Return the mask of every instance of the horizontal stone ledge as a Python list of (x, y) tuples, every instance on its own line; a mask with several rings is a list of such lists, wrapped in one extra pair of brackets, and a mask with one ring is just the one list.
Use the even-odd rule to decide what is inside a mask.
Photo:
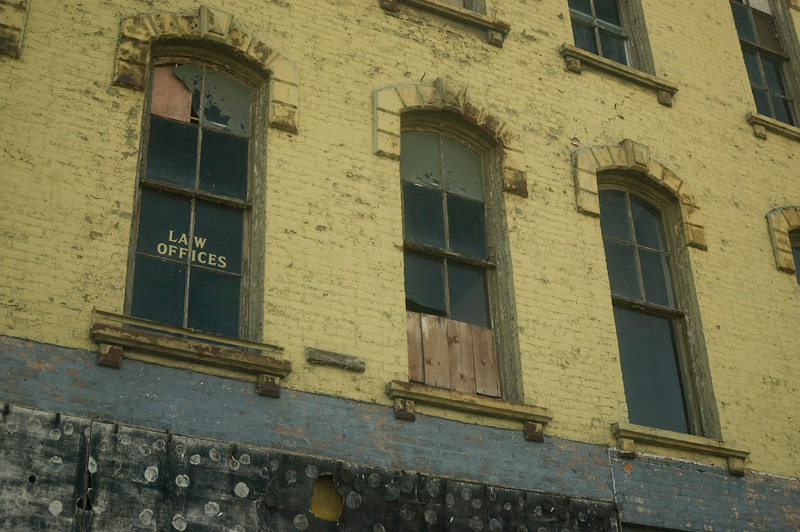
[(744, 461), (750, 454), (749, 449), (736, 444), (714, 439), (655, 428), (637, 425), (626, 422), (617, 422), (612, 425), (612, 432), (617, 441), (619, 450), (623, 455), (636, 456), (636, 444), (649, 444), (671, 449), (721, 457), (727, 459), (730, 473), (735, 476), (742, 476), (744, 472)]
[[(291, 363), (274, 357), (284, 351), (281, 347), (241, 339), (225, 337), (158, 323), (143, 319), (96, 310), (93, 314), (90, 337), (101, 346), (99, 363), (119, 368), (122, 357), (139, 359), (143, 361), (172, 367), (188, 363), (199, 371), (212, 368), (233, 374), (244, 380), (263, 381), (265, 376), (280, 378), (286, 377), (292, 370)], [(140, 351), (145, 357), (136, 356)]]
[(412, 400), (418, 403), (462, 412), (515, 421), (545, 424), (551, 421), (552, 417), (546, 408), (530, 405), (509, 402), (499, 399), (449, 390), (421, 384), (399, 381), (392, 381), (387, 384), (386, 393), (392, 399)]
[(754, 134), (757, 138), (767, 139), (767, 131), (781, 135), (792, 140), (800, 141), (800, 128), (793, 126), (766, 116), (754, 113), (748, 113), (745, 118), (753, 128)]
[(652, 75), (602, 57), (571, 45), (563, 44), (558, 49), (560, 55), (565, 58), (567, 70), (580, 74), (584, 65), (606, 72), (643, 87), (652, 89), (656, 91), (658, 102), (668, 107), (672, 106), (674, 96), (678, 91), (677, 85)]

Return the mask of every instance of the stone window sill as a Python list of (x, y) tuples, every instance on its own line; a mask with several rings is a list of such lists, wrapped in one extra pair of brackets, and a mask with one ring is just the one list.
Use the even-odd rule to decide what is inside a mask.
[(608, 73), (635, 84), (655, 91), (660, 104), (671, 107), (673, 103), (673, 99), (678, 90), (677, 85), (654, 76), (586, 51), (571, 45), (564, 44), (559, 47), (559, 53), (565, 60), (567, 70), (580, 74), (585, 66)]
[(399, 381), (392, 381), (387, 384), (386, 393), (395, 403), (395, 417), (408, 420), (415, 420), (415, 404), (417, 403), (462, 412), (496, 418), (522, 422), (524, 435), (527, 440), (539, 442), (543, 441), (543, 426), (553, 419), (547, 409), (531, 405), (512, 403), (500, 399), (464, 393), (421, 384)]
[(165, 366), (181, 368), (248, 381), (256, 382), (258, 394), (276, 397), (280, 396), (280, 379), (286, 377), (291, 371), (291, 363), (277, 358), (284, 349), (273, 345), (215, 335), (162, 324), (138, 318), (95, 310), (92, 317), (90, 336), (98, 345), (98, 364), (120, 369), (123, 357)]
[(395, 12), (399, 10), (398, 4), (404, 3), (439, 15), (486, 31), (488, 43), (502, 48), (504, 39), (510, 30), (510, 24), (492, 19), (483, 14), (436, 0), (380, 0), (381, 8), (388, 12)]
[(767, 130), (776, 133), (792, 140), (800, 141), (800, 128), (779, 121), (756, 113), (748, 113), (746, 118), (753, 128), (754, 134), (757, 138), (767, 139)]
[(617, 441), (619, 452), (625, 456), (634, 457), (636, 453), (636, 444), (649, 444), (672, 449), (726, 458), (730, 474), (734, 476), (743, 476), (745, 471), (744, 462), (751, 452), (747, 449), (738, 445), (718, 440), (632, 424), (625, 422), (620, 422), (612, 424), (612, 432)]

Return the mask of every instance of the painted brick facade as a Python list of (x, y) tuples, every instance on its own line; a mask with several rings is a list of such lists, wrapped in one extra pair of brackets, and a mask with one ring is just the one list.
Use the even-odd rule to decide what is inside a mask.
[[(800, 525), (800, 389), (800, 296), (785, 240), (793, 220), (776, 227), (775, 212), (788, 217), (800, 208), (798, 140), (774, 130), (755, 131), (745, 118), (755, 110), (728, 0), (671, 3), (641, 0), (657, 80), (678, 88), (669, 106), (660, 105), (652, 88), (583, 63), (580, 74), (568, 69), (558, 47), (573, 44), (567, 0), (487, 0), (487, 20), (511, 23), (500, 43), (479, 24), (425, 9), (426, 1), (396, 2), (396, 10), (382, 10), (379, 0), (301, 1), (221, 0), (203, 6), (182, 0), (155, 3), (132, 0), (74, 2), (0, 1), (0, 77), (0, 181), (6, 202), (0, 213), (0, 353), (4, 365), (0, 401), (10, 405), (4, 424), (24, 407), (72, 415), (82, 427), (98, 420), (395, 470), (407, 470), (453, 480), (616, 503), (619, 522), (681, 530), (796, 530)], [(258, 396), (249, 376), (194, 366), (164, 367), (143, 355), (114, 369), (96, 365), (92, 309), (123, 314), (146, 92), (119, 81), (126, 67), (147, 77), (152, 43), (177, 39), (254, 60), (270, 76), (264, 169), (263, 237), (263, 343), (280, 346), (293, 371), (280, 379), (281, 399)], [(507, 241), (513, 275), (512, 319), (518, 339), (523, 402), (549, 410), (543, 445), (523, 440), (518, 422), (417, 403), (414, 423), (393, 419), (386, 383), (408, 380), (404, 297), (402, 213), (397, 136), (404, 109), (446, 110), (493, 137), (503, 149), (494, 179), (503, 180)], [(729, 476), (725, 457), (649, 442), (636, 442), (637, 458), (622, 457), (611, 425), (628, 419), (599, 220), (596, 216), (597, 168), (638, 172), (692, 190), (681, 199), (684, 263), (691, 270), (692, 291), (721, 439), (749, 450), (742, 479)], [(307, 362), (306, 347), (350, 355), (363, 361), (363, 373)], [(786, 43), (797, 48), (800, 14), (794, 2), (776, 1), (795, 30)], [(0, 529), (17, 530), (2, 514), (16, 499), (4, 491), (0, 503)], [(0, 453), (1, 479), (22, 472)], [(46, 530), (44, 519), (29, 526)], [(612, 159), (619, 149), (626, 163)]]

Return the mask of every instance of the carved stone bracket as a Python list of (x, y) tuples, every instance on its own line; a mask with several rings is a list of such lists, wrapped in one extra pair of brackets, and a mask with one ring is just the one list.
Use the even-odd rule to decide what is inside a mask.
[(224, 44), (233, 54), (246, 58), (269, 75), (269, 99), (268, 120), (271, 127), (296, 133), (298, 129), (298, 98), (299, 79), (297, 69), (293, 63), (258, 39), (235, 24), (231, 14), (202, 5), (197, 16), (165, 13), (132, 16), (122, 21), (118, 44), (113, 84), (137, 90), (144, 90), (147, 69), (150, 59), (150, 49), (153, 42), (161, 40), (192, 40), (207, 41)]

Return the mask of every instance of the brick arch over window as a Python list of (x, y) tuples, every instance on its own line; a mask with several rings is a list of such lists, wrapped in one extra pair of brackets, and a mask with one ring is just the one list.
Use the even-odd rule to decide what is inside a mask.
[(777, 269), (789, 273), (794, 273), (799, 265), (796, 265), (793, 257), (792, 246), (793, 243), (789, 233), (800, 228), (800, 206), (784, 206), (771, 210), (766, 216), (768, 224), (768, 228), (772, 242)]
[(467, 86), (448, 79), (438, 78), (431, 84), (417, 84), (388, 86), (375, 91), (373, 101), (374, 151), (377, 155), (394, 159), (400, 159), (401, 114), (410, 111), (443, 111), (457, 114), (467, 122), (473, 124), (494, 139), (503, 152), (502, 162), (503, 186), (505, 191), (527, 198), (528, 194), (524, 155), (520, 138), (507, 123), (490, 112), (486, 106), (472, 98), (468, 93)]
[(245, 58), (269, 75), (269, 101), (268, 120), (271, 127), (297, 133), (298, 89), (298, 72), (294, 64), (261, 41), (234, 24), (231, 14), (202, 5), (197, 16), (162, 13), (138, 15), (123, 19), (120, 30), (113, 84), (138, 90), (144, 90), (151, 46), (154, 41), (167, 40), (193, 40), (217, 43), (226, 46), (231, 53)]
[(680, 205), (680, 210), (686, 245), (705, 250), (707, 245), (704, 227), (696, 201), (688, 185), (673, 172), (649, 157), (649, 147), (626, 138), (617, 146), (597, 146), (578, 149), (572, 153), (572, 164), (576, 195), (576, 206), (579, 211), (590, 216), (600, 216), (597, 173), (608, 171), (621, 171), (639, 176), (666, 190), (677, 199)]

